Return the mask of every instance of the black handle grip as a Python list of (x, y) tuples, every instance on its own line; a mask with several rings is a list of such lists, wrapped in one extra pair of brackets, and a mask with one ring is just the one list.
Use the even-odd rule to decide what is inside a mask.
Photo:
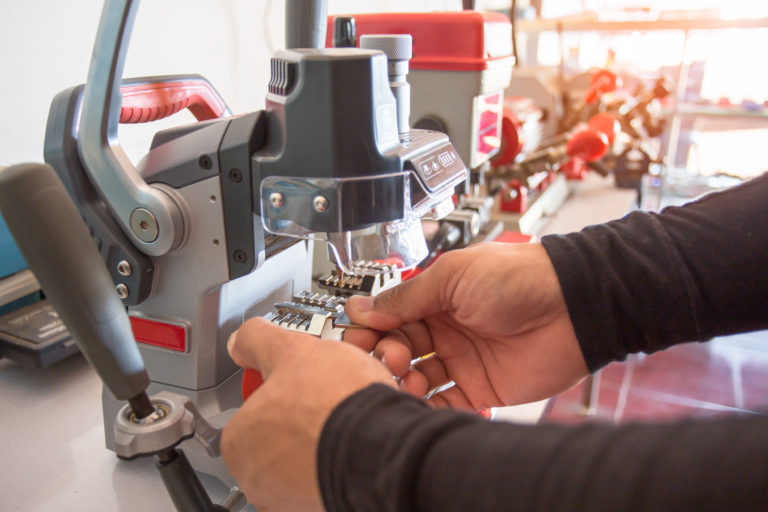
[(143, 361), (133, 337), (128, 317), (106, 268), (82, 219), (61, 181), (50, 166), (41, 164), (20, 164), (0, 170), (0, 210), (21, 251), (50, 301), (75, 339), (79, 347), (114, 396), (120, 400), (128, 400), (144, 392), (150, 382)]

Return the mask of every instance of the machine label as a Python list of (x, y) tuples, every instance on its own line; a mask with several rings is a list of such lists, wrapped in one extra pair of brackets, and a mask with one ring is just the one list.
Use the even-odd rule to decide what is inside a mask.
[(439, 188), (442, 183), (452, 179), (459, 173), (465, 172), (465, 167), (452, 145), (448, 144), (441, 147), (422, 157), (413, 160), (413, 165), (419, 172), (423, 178), (426, 185), (432, 190)]

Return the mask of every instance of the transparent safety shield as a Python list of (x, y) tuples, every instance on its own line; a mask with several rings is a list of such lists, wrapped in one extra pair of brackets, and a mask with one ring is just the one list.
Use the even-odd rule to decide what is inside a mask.
[(348, 178), (266, 177), (261, 184), (261, 216), (265, 231), (274, 234), (316, 240), (326, 242), (342, 270), (347, 273), (366, 273), (358, 267), (364, 262), (378, 262), (396, 266), (402, 269), (412, 268), (427, 256), (428, 252), (420, 221), (421, 217), (430, 213), (442, 216), (449, 212), (446, 201), (451, 199), (454, 186), (447, 186), (437, 194), (429, 193), (415, 205), (411, 205), (411, 184), (418, 178), (409, 171), (384, 175)]

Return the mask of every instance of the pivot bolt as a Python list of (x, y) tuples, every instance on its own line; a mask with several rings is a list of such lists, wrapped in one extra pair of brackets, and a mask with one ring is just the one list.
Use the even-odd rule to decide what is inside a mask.
[(284, 204), (284, 198), (282, 194), (278, 192), (272, 192), (269, 196), (269, 201), (271, 205), (275, 208), (281, 208)]
[(116, 290), (118, 294), (121, 299), (127, 299), (129, 295), (129, 290), (128, 288), (125, 284), (121, 283), (116, 286)]
[(325, 211), (328, 207), (328, 199), (321, 195), (319, 195), (314, 197), (313, 202), (313, 206), (314, 210), (320, 213)]
[(159, 234), (159, 228), (157, 220), (153, 214), (148, 210), (144, 208), (136, 208), (132, 213), (130, 219), (130, 225), (133, 232), (140, 241), (150, 243), (155, 241)]
[(132, 273), (132, 268), (129, 262), (125, 260), (121, 260), (117, 265), (117, 272), (121, 275), (125, 277), (129, 277)]

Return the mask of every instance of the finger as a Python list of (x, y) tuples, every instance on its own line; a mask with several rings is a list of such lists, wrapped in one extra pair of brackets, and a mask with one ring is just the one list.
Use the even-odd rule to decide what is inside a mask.
[(342, 335), (342, 340), (345, 342), (358, 347), (367, 352), (372, 352), (377, 342), (381, 339), (382, 335), (380, 332), (369, 329), (345, 329)]
[(414, 359), (433, 353), (434, 350), (429, 330), (423, 322), (417, 322), (404, 325), (399, 329), (387, 333), (381, 336), (381, 340), (374, 346), (374, 355), (382, 361), (395, 376), (401, 377), (407, 372)]
[(410, 344), (413, 358), (426, 356), (433, 353), (435, 350), (430, 329), (423, 321), (405, 324), (398, 329), (407, 337)]
[(419, 362), (415, 364), (414, 368), (424, 375), (427, 385), (427, 389), (430, 390), (447, 383), (452, 380), (447, 371), (443, 362), (437, 357), (433, 357)]
[(400, 377), (404, 376), (409, 368), (413, 358), (411, 344), (405, 334), (400, 331), (389, 331), (376, 345), (373, 352), (375, 357), (383, 362), (394, 376)]
[(233, 360), (240, 366), (246, 368), (252, 368), (260, 371), (265, 379), (270, 375), (281, 362), (295, 354), (302, 344), (316, 342), (316, 340), (308, 336), (292, 332), (276, 325), (261, 317), (255, 317), (244, 323), (229, 339), (227, 345), (228, 351)]
[(403, 377), (400, 383), (400, 388), (410, 394), (418, 398), (424, 397), (428, 390), (427, 380), (422, 373), (416, 370), (409, 370)]
[(444, 304), (450, 304), (443, 298), (452, 296), (451, 287), (455, 273), (451, 269), (452, 265), (439, 264), (445, 256), (417, 277), (404, 282), (373, 297), (354, 296), (347, 299), (346, 310), (349, 317), (353, 322), (379, 330), (385, 331), (395, 329), (408, 322), (414, 322), (423, 318), (428, 315), (437, 313), (444, 310)]
[(453, 386), (453, 387), (437, 393), (430, 397), (427, 401), (429, 404), (436, 408), (448, 408), (475, 411), (477, 408), (473, 406), (459, 386)]

